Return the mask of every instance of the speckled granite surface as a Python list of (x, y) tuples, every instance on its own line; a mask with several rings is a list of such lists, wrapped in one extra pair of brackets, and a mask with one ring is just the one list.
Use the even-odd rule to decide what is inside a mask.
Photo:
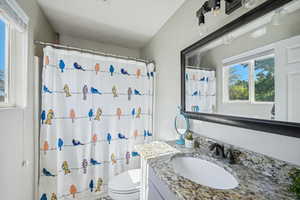
[[(289, 184), (288, 173), (291, 168), (299, 168), (299, 166), (289, 165), (288, 163), (267, 157), (263, 155), (252, 152), (242, 149), (237, 149), (238, 153), (238, 164), (233, 165), (229, 164), (226, 160), (218, 158), (214, 158), (207, 148), (209, 144), (206, 139), (201, 137), (199, 141), (201, 148), (190, 150), (180, 147), (173, 142), (167, 142), (181, 152), (148, 159), (148, 164), (153, 170), (155, 174), (161, 181), (167, 185), (171, 192), (175, 194), (179, 200), (262, 200), (291, 200), (296, 198), (286, 190)], [(173, 168), (171, 160), (173, 156), (187, 156), (194, 157), (206, 160), (216, 164), (222, 167), (236, 177), (239, 183), (239, 187), (229, 190), (220, 190), (207, 187), (196, 183), (176, 174)]]
[(135, 150), (140, 153), (142, 158), (148, 160), (146, 159), (154, 158), (159, 156), (166, 155), (172, 153), (180, 153), (180, 151), (175, 148), (164, 142), (155, 141), (148, 144), (143, 144), (137, 145), (135, 146)]

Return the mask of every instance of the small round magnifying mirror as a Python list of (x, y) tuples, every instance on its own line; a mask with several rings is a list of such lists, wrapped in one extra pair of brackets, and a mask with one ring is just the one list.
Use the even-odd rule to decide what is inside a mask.
[[(176, 142), (176, 144), (184, 145), (185, 141), (184, 143), (184, 137), (187, 132), (189, 129), (189, 122), (187, 118), (182, 114), (179, 112), (179, 113), (175, 118), (175, 128), (176, 132), (180, 135), (180, 137)], [(180, 109), (178, 110), (180, 111)]]

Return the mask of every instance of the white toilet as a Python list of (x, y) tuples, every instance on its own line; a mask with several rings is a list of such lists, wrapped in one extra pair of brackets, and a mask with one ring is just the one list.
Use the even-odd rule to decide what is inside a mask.
[(141, 170), (139, 169), (134, 169), (122, 173), (114, 177), (109, 181), (108, 188), (108, 193), (110, 197), (114, 200), (137, 200), (139, 199), (140, 191), (141, 185), (140, 187), (140, 182)]

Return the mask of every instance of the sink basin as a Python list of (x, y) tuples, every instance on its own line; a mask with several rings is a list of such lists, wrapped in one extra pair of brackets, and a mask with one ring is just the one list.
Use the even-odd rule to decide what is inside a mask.
[(211, 162), (204, 160), (196, 158), (190, 157), (173, 157), (172, 160), (172, 164), (174, 169), (176, 173), (199, 184), (213, 188), (218, 189), (223, 189), (223, 190), (236, 188), (238, 186), (238, 182), (235, 177), (223, 168)]

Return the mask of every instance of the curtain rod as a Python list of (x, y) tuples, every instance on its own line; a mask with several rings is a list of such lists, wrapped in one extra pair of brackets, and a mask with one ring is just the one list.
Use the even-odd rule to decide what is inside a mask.
[(209, 71), (216, 71), (216, 69), (214, 68), (202, 67), (198, 67), (188, 66), (185, 68), (192, 69), (202, 70)]
[(39, 41), (37, 41), (33, 42), (37, 45), (48, 46), (50, 46), (63, 49), (72, 50), (88, 53), (99, 55), (107, 57), (112, 57), (121, 59), (137, 61), (142, 62), (148, 64), (153, 63), (154, 65), (154, 61), (150, 60), (146, 60), (137, 58), (124, 56), (107, 53), (95, 50), (90, 49), (86, 49), (75, 47), (64, 45), (52, 43), (45, 42)]

